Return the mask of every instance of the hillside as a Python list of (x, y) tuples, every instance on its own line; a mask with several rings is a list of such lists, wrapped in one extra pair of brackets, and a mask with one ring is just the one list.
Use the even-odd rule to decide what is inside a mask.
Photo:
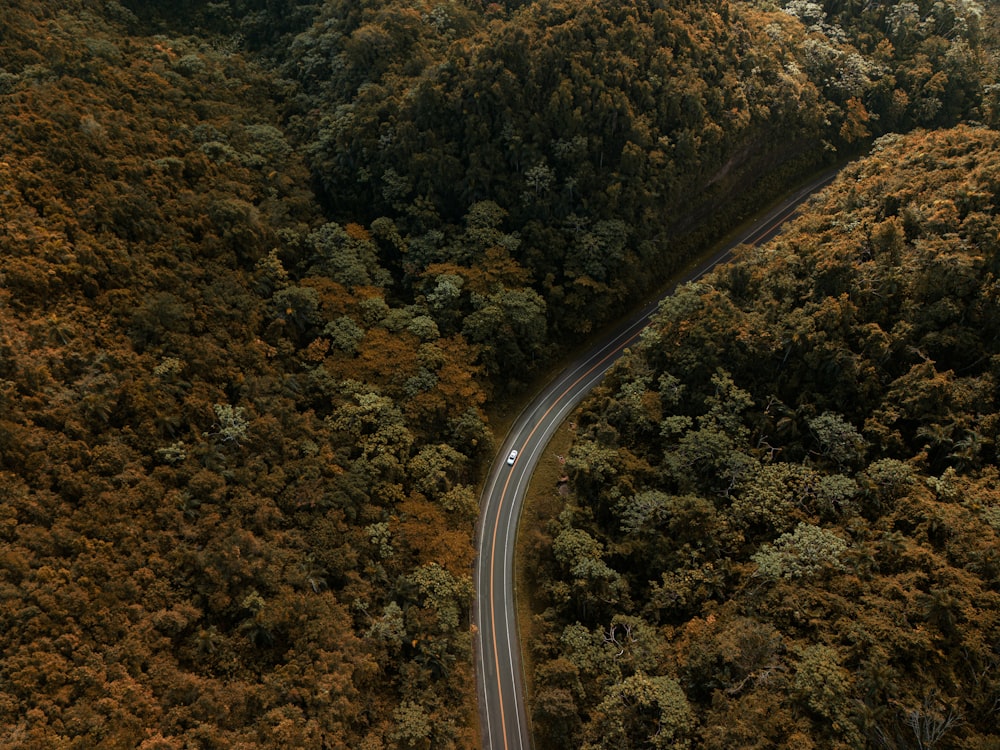
[[(477, 745), (469, 621), (477, 482), (494, 446), (487, 408), (513, 402), (542, 367), (770, 195), (788, 179), (866, 144), (881, 131), (997, 121), (988, 18), (975, 2), (909, 4), (895, 16), (884, 6), (698, 2), (481, 2), (240, 0), (9, 0), (0, 17), (0, 487), (0, 746), (18, 748), (465, 748)], [(936, 347), (982, 369), (942, 308)], [(956, 445), (970, 429), (992, 441), (989, 424), (939, 418)], [(938, 477), (956, 448), (943, 444), (928, 455)], [(885, 411), (887, 445), (911, 428)], [(712, 376), (713, 343), (706, 342), (701, 366)], [(898, 220), (906, 237), (912, 222), (901, 203)]]
[(547, 747), (885, 747), (983, 748), (996, 746), (1000, 620), (1000, 496), (997, 492), (1000, 336), (997, 290), (1000, 171), (1000, 137), (992, 130), (963, 128), (880, 138), (869, 157), (847, 168), (777, 240), (666, 299), (643, 339), (580, 408), (577, 438), (566, 463), (572, 498), (534, 547), (539, 596), (534, 630), (536, 731)]
[[(993, 81), (994, 65), (983, 47), (983, 9), (976, 4), (928, 3), (898, 13), (885, 5), (789, 3), (785, 8), (773, 4), (702, 0), (690, 3), (602, 0), (493, 3), (380, 0), (362, 4), (340, 0), (324, 3), (316, 23), (290, 45), (284, 70), (302, 86), (289, 123), (304, 141), (325, 202), (333, 215), (386, 217), (402, 238), (388, 254), (404, 298), (424, 295), (444, 276), (464, 276), (479, 260), (460, 239), (471, 206), (490, 200), (498, 224), (513, 237), (502, 250), (529, 272), (530, 287), (546, 301), (547, 336), (567, 340), (624, 311), (636, 290), (654, 287), (700, 248), (792, 179), (866, 142), (871, 134), (994, 118), (993, 100), (982, 84)], [(520, 374), (538, 353), (530, 350), (505, 356), (507, 376)], [(459, 308), (466, 315), (477, 308), (467, 302)]]
[(387, 302), (369, 230), (326, 221), (309, 189), (309, 172), (278, 126), (279, 83), (230, 49), (193, 38), (142, 37), (127, 13), (105, 22), (81, 4), (48, 13), (17, 5), (4, 11), (0, 201), (3, 256), (0, 292), (0, 590), (0, 745), (11, 748), (375, 747), (431, 732), (437, 747), (474, 745), (467, 690), (472, 668), (467, 627), (476, 463), (490, 451), (473, 349), (457, 335), (443, 335), (423, 312)]

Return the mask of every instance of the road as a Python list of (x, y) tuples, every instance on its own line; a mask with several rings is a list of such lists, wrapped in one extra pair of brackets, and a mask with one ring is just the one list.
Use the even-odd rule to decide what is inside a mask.
[[(477, 685), (484, 750), (529, 750), (532, 746), (527, 707), (525, 702), (513, 574), (517, 527), (524, 496), (533, 471), (547, 443), (563, 421), (597, 383), (628, 346), (634, 343), (657, 309), (661, 299), (672, 293), (673, 287), (658, 298), (651, 300), (612, 333), (569, 366), (521, 412), (505, 439), (490, 470), (483, 491), (477, 538), (476, 595), (473, 615), (476, 635)], [(836, 171), (827, 173), (807, 185), (755, 222), (750, 228), (683, 277), (679, 283), (695, 280), (730, 258), (734, 248), (741, 244), (760, 244), (774, 237), (804, 199), (833, 180)], [(507, 456), (513, 448), (520, 452), (513, 466), (507, 465)]]

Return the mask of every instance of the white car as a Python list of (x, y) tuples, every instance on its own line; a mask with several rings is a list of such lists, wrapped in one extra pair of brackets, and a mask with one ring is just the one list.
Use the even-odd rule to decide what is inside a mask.
[(516, 460), (519, 452), (515, 449), (510, 452), (508, 456), (506, 461), (509, 466), (513, 466)]

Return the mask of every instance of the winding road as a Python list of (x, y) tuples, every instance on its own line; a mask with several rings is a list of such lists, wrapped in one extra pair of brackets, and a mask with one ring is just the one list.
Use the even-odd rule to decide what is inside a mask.
[[(637, 337), (658, 308), (660, 300), (673, 292), (674, 286), (634, 314), (606, 338), (569, 366), (521, 412), (505, 439), (487, 477), (481, 499), (475, 574), (476, 595), (473, 615), (476, 635), (477, 687), (484, 750), (526, 750), (533, 747), (525, 698), (513, 574), (517, 528), (523, 499), (533, 471), (547, 443), (563, 421)], [(774, 237), (806, 198), (832, 181), (837, 171), (828, 172), (806, 185), (763, 216), (731, 243), (684, 276), (679, 283), (694, 281), (731, 257), (733, 249), (740, 244), (760, 244)], [(515, 463), (509, 466), (507, 458), (512, 449), (519, 451)]]

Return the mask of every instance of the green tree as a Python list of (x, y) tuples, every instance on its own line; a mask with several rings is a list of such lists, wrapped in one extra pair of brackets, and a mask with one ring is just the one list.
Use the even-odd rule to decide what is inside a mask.
[(826, 412), (809, 421), (809, 427), (818, 443), (820, 456), (838, 468), (857, 466), (863, 460), (866, 446), (863, 438), (854, 426), (838, 414)]
[(817, 644), (803, 649), (792, 686), (793, 693), (798, 700), (807, 706), (812, 713), (823, 721), (831, 737), (852, 746), (859, 744), (861, 739), (853, 722), (851, 701), (852, 681), (850, 674), (840, 663), (840, 655), (834, 647)]
[(758, 573), (765, 578), (774, 579), (796, 579), (814, 576), (832, 570), (843, 569), (842, 558), (847, 549), (847, 543), (839, 536), (832, 532), (801, 521), (793, 531), (782, 534), (772, 545), (766, 545), (751, 557), (758, 566)]
[(751, 470), (734, 493), (734, 498), (730, 508), (731, 517), (755, 535), (772, 535), (789, 531), (795, 523), (813, 508), (820, 478), (816, 472), (800, 464), (775, 463), (762, 465)]
[(627, 584), (618, 573), (606, 563), (603, 546), (584, 530), (568, 527), (559, 532), (553, 541), (553, 553), (557, 561), (564, 566), (571, 578), (577, 609), (584, 616), (593, 616), (594, 612), (606, 610), (607, 604), (615, 604), (627, 596)]
[(432, 722), (431, 717), (423, 706), (412, 700), (406, 700), (398, 706), (394, 712), (393, 718), (396, 725), (390, 737), (402, 748), (431, 748)]
[(462, 473), (468, 457), (446, 444), (424, 445), (410, 460), (407, 466), (407, 471), (417, 489), (434, 499), (444, 496), (451, 489), (456, 478)]
[(649, 676), (639, 672), (609, 687), (585, 730), (583, 747), (589, 750), (617, 748), (685, 748), (690, 746), (696, 725), (696, 720), (687, 699), (677, 681), (667, 676)]
[(466, 339), (479, 347), (479, 358), (487, 375), (497, 375), (502, 372), (520, 374), (528, 372), (537, 365), (542, 354), (546, 336), (545, 302), (534, 290), (501, 288), (487, 295), (472, 294), (474, 311), (465, 318), (461, 331)]
[(351, 232), (331, 221), (310, 233), (306, 238), (305, 243), (309, 251), (308, 264), (310, 274), (326, 276), (348, 287), (363, 285), (386, 287), (390, 285), (392, 280), (388, 272), (379, 265), (377, 249), (365, 231), (358, 228)]

